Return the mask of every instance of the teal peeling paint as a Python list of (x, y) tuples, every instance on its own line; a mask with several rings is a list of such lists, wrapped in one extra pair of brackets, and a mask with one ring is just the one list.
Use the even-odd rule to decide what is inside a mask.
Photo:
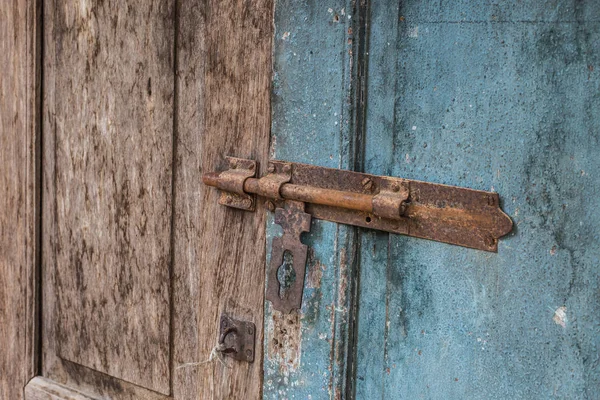
[[(272, 95), (272, 158), (338, 168), (348, 168), (352, 163), (351, 155), (353, 145), (350, 108), (351, 100), (351, 44), (348, 29), (352, 23), (347, 14), (353, 9), (349, 1), (319, 2), (301, 2), (290, 0), (277, 2), (275, 11), (274, 72)], [(265, 309), (264, 399), (271, 399), (312, 399), (332, 398), (343, 393), (346, 383), (346, 363), (348, 347), (349, 285), (350, 268), (353, 264), (344, 260), (353, 251), (354, 229), (328, 222), (313, 220), (310, 233), (303, 235), (303, 242), (310, 247), (302, 309), (298, 315), (283, 316), (267, 303)], [(271, 216), (268, 221), (267, 232), (268, 253), (273, 238), (279, 231)]]
[[(288, 326), (266, 304), (264, 398), (334, 398), (353, 383), (356, 399), (595, 399), (600, 391), (600, 200), (600, 2), (561, 0), (533, 1), (434, 1), (370, 2), (370, 17), (365, 144), (361, 160), (354, 159), (357, 141), (352, 124), (352, 73), (348, 27), (354, 29), (350, 2), (302, 2), (289, 0), (276, 3), (275, 22), (272, 141), (272, 157), (345, 169), (364, 165), (363, 171), (500, 192), (503, 208), (515, 221), (514, 233), (500, 241), (498, 255), (424, 240), (364, 230), (358, 231), (317, 220), (303, 240), (311, 249), (301, 315)], [(359, 275), (356, 369), (352, 382), (346, 382), (349, 337), (349, 280), (354, 272)], [(341, 263), (342, 253), (359, 244), (358, 262)], [(283, 335), (274, 328), (290, 329), (280, 350), (275, 351), (273, 340)], [(268, 245), (278, 230), (269, 220)]]
[[(366, 140), (365, 171), (499, 192), (506, 212), (515, 220), (514, 234), (500, 241), (498, 255), (411, 238), (377, 233), (362, 234), (356, 385), (356, 399), (499, 399), (598, 398), (600, 391), (600, 259), (598, 196), (600, 189), (600, 79), (595, 68), (600, 62), (600, 3), (567, 1), (501, 2), (428, 2), (408, 1), (397, 4), (372, 3)], [(556, 309), (566, 306), (565, 327), (553, 319)]]

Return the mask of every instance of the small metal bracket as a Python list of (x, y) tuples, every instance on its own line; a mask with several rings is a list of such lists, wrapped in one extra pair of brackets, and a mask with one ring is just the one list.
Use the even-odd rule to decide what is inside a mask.
[(409, 196), (409, 191), (407, 183), (400, 179), (381, 179), (381, 186), (379, 193), (373, 196), (372, 203), (373, 214), (381, 218), (398, 219), (404, 216), (406, 209), (406, 202)]
[[(285, 208), (275, 208), (275, 222), (283, 227), (283, 236), (273, 238), (271, 256), (267, 274), (267, 281), (266, 298), (272, 302), (273, 308), (287, 314), (294, 309), (301, 309), (302, 297), (308, 247), (300, 242), (301, 233), (310, 231), (311, 215), (304, 212), (304, 202), (285, 200)], [(286, 250), (290, 252), (293, 258), (292, 265), (295, 279), (283, 295), (278, 277), (278, 270), (283, 264)]]
[(234, 319), (223, 313), (220, 318), (219, 341), (219, 345), (224, 345), (224, 349), (221, 353), (236, 360), (249, 362), (250, 363), (254, 361), (255, 353), (255, 342), (256, 328), (254, 323)]
[(290, 181), (292, 174), (292, 165), (289, 163), (276, 163), (270, 162), (268, 166), (268, 174), (258, 180), (256, 193), (257, 195), (278, 200), (282, 200), (283, 199), (280, 192), (282, 185)]
[(219, 204), (248, 211), (254, 211), (255, 207), (255, 196), (248, 194), (244, 191), (244, 183), (247, 178), (256, 176), (256, 172), (257, 168), (256, 161), (232, 157), (226, 157), (229, 164), (229, 169), (220, 174), (220, 183), (218, 187), (222, 190), (219, 201)]

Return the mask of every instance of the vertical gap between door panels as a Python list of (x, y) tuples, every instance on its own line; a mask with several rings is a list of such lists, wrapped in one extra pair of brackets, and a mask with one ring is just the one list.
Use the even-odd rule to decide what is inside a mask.
[(179, 19), (179, 0), (174, 0), (173, 9), (173, 106), (172, 147), (171, 174), (171, 209), (170, 232), (170, 249), (169, 272), (169, 380), (170, 394), (174, 395), (174, 317), (174, 311), (175, 307), (174, 302), (174, 271), (175, 249), (175, 225), (176, 195), (175, 197), (178, 141), (178, 108), (179, 104), (178, 77), (179, 60), (178, 53)]
[(35, 70), (34, 77), (37, 81), (35, 85), (35, 103), (33, 112), (35, 113), (34, 121), (35, 139), (33, 154), (35, 164), (34, 173), (35, 202), (34, 206), (35, 246), (33, 278), (34, 279), (33, 292), (34, 321), (32, 342), (34, 355), (33, 364), (33, 375), (40, 375), (42, 371), (42, 288), (41, 280), (42, 274), (42, 233), (43, 223), (42, 214), (43, 188), (42, 171), (43, 145), (43, 114), (44, 60), (45, 49), (44, 34), (44, 12), (42, 0), (36, 0), (34, 5), (35, 19), (35, 34), (32, 45), (36, 47), (34, 56)]
[[(364, 173), (365, 163), (366, 127), (365, 121), (367, 102), (368, 51), (369, 45), (370, 0), (357, 0), (353, 11), (354, 31), (356, 35), (353, 52), (354, 62), (356, 69), (353, 73), (353, 103), (354, 139), (353, 170)], [(351, 313), (348, 330), (349, 334), (348, 343), (345, 398), (350, 399), (355, 399), (356, 358), (358, 333), (357, 323), (359, 308), (359, 300), (360, 270), (361, 266), (360, 255), (361, 240), (363, 229), (354, 227), (353, 265), (350, 294), (351, 294)]]

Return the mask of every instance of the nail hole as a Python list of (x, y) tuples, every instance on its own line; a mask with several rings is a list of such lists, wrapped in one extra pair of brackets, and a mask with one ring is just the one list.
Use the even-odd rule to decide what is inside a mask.
[(371, 217), (366, 217), (366, 222), (369, 223), (371, 222)]

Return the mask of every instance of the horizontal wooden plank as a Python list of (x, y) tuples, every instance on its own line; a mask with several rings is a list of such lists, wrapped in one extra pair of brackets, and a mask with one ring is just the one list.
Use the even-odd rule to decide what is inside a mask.
[(29, 382), (25, 388), (25, 400), (94, 400), (94, 398), (68, 388), (49, 379), (41, 377), (35, 377)]

